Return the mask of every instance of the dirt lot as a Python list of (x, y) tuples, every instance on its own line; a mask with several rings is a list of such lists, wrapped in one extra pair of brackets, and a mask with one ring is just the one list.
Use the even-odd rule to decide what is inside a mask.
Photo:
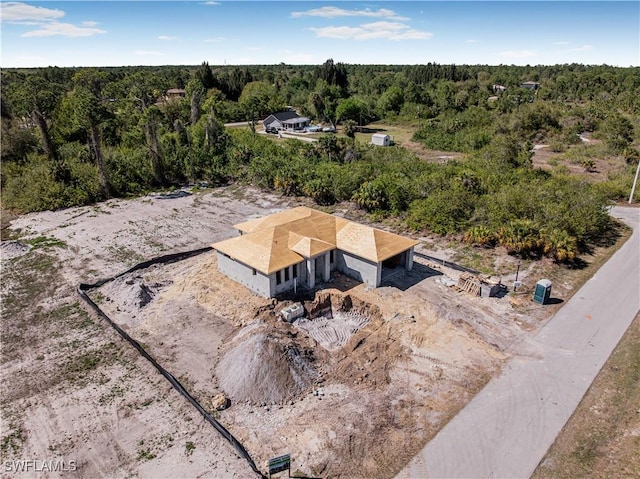
[[(432, 258), (451, 259), (455, 252), (435, 245), (434, 240), (422, 237), (412, 274), (389, 279), (382, 288), (371, 289), (338, 275), (319, 296), (308, 296), (305, 307), (325, 318), (311, 329), (279, 321), (276, 313), (288, 303), (260, 298), (217, 272), (215, 254), (209, 253), (169, 265), (151, 267), (113, 281), (90, 293), (97, 303), (171, 373), (241, 441), (262, 471), (267, 458), (291, 452), (293, 472), (324, 477), (392, 477), (500, 368), (513, 349), (557, 307), (532, 306), (524, 297), (480, 298), (457, 292), (445, 284), (457, 281), (460, 272)], [(10, 225), (21, 241), (2, 243), (2, 461), (25, 459), (76, 461), (67, 477), (251, 477), (251, 470), (186, 401), (106, 323), (84, 309), (73, 289), (78, 284), (112, 276), (145, 259), (171, 252), (192, 250), (233, 235), (232, 224), (301, 203), (254, 190), (230, 187), (165, 197), (149, 196), (133, 200), (112, 200), (96, 206), (25, 215)], [(519, 271), (525, 292), (539, 278), (534, 265)], [(508, 257), (500, 259), (505, 285), (513, 280), (515, 261)], [(214, 400), (220, 393), (231, 399), (229, 408), (216, 412)], [(60, 473), (34, 473), (30, 476), (58, 477)], [(349, 215), (348, 205), (336, 212)]]

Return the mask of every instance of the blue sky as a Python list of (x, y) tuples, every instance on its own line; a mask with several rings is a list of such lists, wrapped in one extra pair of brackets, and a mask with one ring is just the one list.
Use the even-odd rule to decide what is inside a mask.
[(408, 1), (367, 2), (345, 1), (113, 1), (76, 1), (1, 2), (2, 34), (0, 65), (5, 67), (154, 65), (193, 65), (208, 61), (210, 65), (233, 64), (320, 64), (329, 58), (346, 63), (417, 64), (431, 62), (446, 64), (507, 64), (524, 65), (576, 63), (640, 66), (640, 2), (474, 1)]

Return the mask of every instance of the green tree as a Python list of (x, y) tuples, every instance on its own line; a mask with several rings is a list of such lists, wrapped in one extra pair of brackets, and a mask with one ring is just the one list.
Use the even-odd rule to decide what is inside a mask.
[(102, 143), (100, 130), (101, 126), (108, 116), (108, 112), (104, 105), (105, 100), (102, 96), (102, 90), (107, 81), (106, 73), (93, 69), (84, 69), (76, 73), (73, 78), (74, 89), (67, 98), (72, 122), (77, 127), (83, 129), (87, 132), (88, 143), (91, 154), (97, 166), (99, 181), (105, 198), (111, 197), (113, 191), (102, 151)]
[(614, 153), (620, 153), (632, 143), (634, 134), (633, 124), (625, 117), (618, 113), (615, 112), (608, 115), (601, 125), (600, 129), (604, 137), (604, 141)]
[(196, 72), (195, 76), (205, 90), (207, 90), (216, 86), (216, 82), (212, 71), (208, 63), (209, 62), (204, 61), (200, 66)]
[(427, 229), (437, 234), (442, 235), (459, 232), (465, 228), (473, 213), (473, 197), (465, 190), (461, 188), (435, 191), (426, 198), (413, 201), (410, 205), (407, 220), (408, 226), (417, 231)]
[(245, 117), (250, 120), (257, 118), (265, 117), (269, 113), (282, 110), (284, 106), (276, 87), (264, 81), (254, 81), (246, 84), (239, 98), (239, 103), (245, 113)]
[(354, 194), (352, 199), (359, 207), (368, 211), (387, 210), (389, 206), (389, 199), (387, 193), (386, 183), (380, 178), (363, 183), (360, 187)]
[(162, 149), (160, 143), (160, 131), (162, 124), (163, 115), (157, 107), (153, 106), (145, 110), (142, 120), (146, 141), (146, 145), (151, 161), (154, 178), (157, 185), (162, 186), (166, 185), (165, 170)]
[(346, 120), (343, 124), (343, 131), (346, 136), (351, 139), (355, 139), (356, 128), (356, 124), (355, 121), (351, 120)]
[(202, 112), (202, 104), (205, 97), (206, 91), (200, 80), (194, 78), (188, 82), (185, 90), (190, 102), (190, 124), (194, 124), (197, 123), (201, 116)]
[(381, 115), (385, 115), (389, 113), (393, 113), (398, 114), (402, 108), (404, 101), (404, 94), (402, 89), (398, 86), (392, 86), (384, 92), (378, 100), (377, 105), (379, 111)]
[(369, 122), (369, 115), (367, 105), (362, 100), (352, 97), (340, 101), (336, 109), (336, 117), (337, 121), (351, 120), (355, 122), (359, 125), (366, 124)]
[(340, 63), (334, 63), (333, 59), (328, 59), (324, 64), (315, 68), (315, 75), (316, 79), (321, 79), (327, 82), (327, 84), (337, 86), (343, 89), (346, 89), (348, 82), (347, 72), (344, 64)]
[(50, 129), (53, 113), (63, 95), (62, 86), (48, 81), (41, 72), (29, 73), (22, 81), (11, 84), (8, 89), (8, 96), (11, 102), (15, 114), (21, 116), (27, 116), (32, 120), (40, 134), (42, 150), (50, 161), (54, 177), (58, 180), (69, 181), (69, 172), (59, 157), (56, 146), (51, 137)]

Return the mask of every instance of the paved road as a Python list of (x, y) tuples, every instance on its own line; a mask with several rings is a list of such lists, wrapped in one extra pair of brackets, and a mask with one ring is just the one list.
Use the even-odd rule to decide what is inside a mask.
[(640, 209), (615, 207), (611, 213), (634, 228), (632, 237), (559, 311), (537, 334), (523, 345), (521, 355), (512, 358), (499, 376), (495, 378), (455, 417), (439, 432), (397, 477), (403, 478), (527, 478), (531, 475), (575, 409), (595, 377), (640, 309)]

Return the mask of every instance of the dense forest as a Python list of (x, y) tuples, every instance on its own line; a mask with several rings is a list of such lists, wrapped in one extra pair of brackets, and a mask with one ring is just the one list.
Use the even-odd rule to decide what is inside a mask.
[[(193, 67), (157, 67), (2, 69), (2, 206), (24, 212), (67, 207), (205, 181), (214, 185), (245, 183), (291, 195), (306, 195), (322, 206), (347, 200), (379, 217), (397, 217), (413, 230), (464, 236), (469, 243), (491, 246), (499, 243), (518, 255), (549, 255), (560, 261), (571, 261), (610, 228), (607, 212), (610, 202), (628, 196), (638, 159), (638, 132), (640, 128), (640, 68), (573, 65), (538, 66), (378, 65), (347, 65), (329, 61), (317, 66), (274, 65), (238, 67), (211, 67), (206, 63)], [(353, 139), (360, 127), (378, 121), (413, 126), (413, 140), (428, 149), (464, 153), (464, 158), (443, 164), (426, 162), (401, 145), (379, 149)], [(259, 119), (289, 106), (318, 122), (340, 125), (341, 135), (326, 134), (313, 144), (292, 140), (279, 140), (257, 133)], [(566, 170), (549, 171), (532, 167), (533, 145), (541, 143), (571, 156), (588, 170), (596, 158), (607, 158), (617, 165), (602, 182), (569, 175)], [(587, 132), (599, 141), (597, 147), (586, 148), (578, 135)], [(223, 123), (247, 121), (249, 128), (227, 129)], [(521, 87), (527, 81), (540, 83), (536, 90)], [(184, 89), (184, 95), (167, 95), (170, 89)]]

